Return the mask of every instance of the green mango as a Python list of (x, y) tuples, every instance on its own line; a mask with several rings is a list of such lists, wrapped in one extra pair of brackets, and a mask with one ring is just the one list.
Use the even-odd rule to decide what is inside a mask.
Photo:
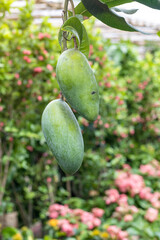
[(84, 154), (84, 145), (81, 130), (77, 121), (73, 113), (67, 103), (62, 100), (58, 99), (59, 100), (54, 100), (47, 105), (42, 115), (42, 130), (48, 145), (58, 162), (58, 163), (64, 172), (70, 175), (74, 174), (80, 167), (82, 163)]
[(57, 79), (61, 90), (66, 99), (71, 106), (81, 115), (85, 118), (93, 122), (97, 117), (99, 113), (99, 97), (98, 86), (93, 72), (91, 68), (85, 55), (78, 50), (74, 49), (68, 49), (61, 54), (58, 60), (56, 71)]

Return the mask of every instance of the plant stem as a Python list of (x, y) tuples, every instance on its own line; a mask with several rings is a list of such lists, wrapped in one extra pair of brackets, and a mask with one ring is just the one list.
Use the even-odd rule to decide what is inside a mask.
[[(68, 4), (69, 0), (65, 0), (64, 7), (64, 9), (63, 13), (64, 11), (63, 20), (63, 24), (67, 19)], [(63, 51), (67, 50), (67, 40), (66, 42), (67, 35), (66, 37), (67, 33), (68, 32), (63, 32)]]
[(70, 0), (70, 1), (72, 8), (73, 16), (75, 16), (75, 12), (73, 0)]
[[(70, 0), (70, 1), (72, 8), (73, 15), (75, 18), (75, 10), (73, 0)], [(78, 48), (76, 37), (73, 37), (74, 43), (74, 45), (75, 49), (79, 49)]]

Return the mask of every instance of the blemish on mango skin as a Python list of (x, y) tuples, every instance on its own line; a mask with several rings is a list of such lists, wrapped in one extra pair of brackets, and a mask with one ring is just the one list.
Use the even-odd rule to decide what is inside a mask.
[(67, 103), (62, 100), (58, 99), (59, 100), (54, 100), (47, 105), (42, 115), (42, 129), (47, 143), (50, 149), (57, 160), (58, 163), (64, 172), (70, 175), (74, 174), (80, 167), (82, 163), (84, 154), (84, 145), (81, 130), (75, 117), (73, 113)]
[(85, 55), (78, 50), (74, 49), (69, 49), (64, 51), (59, 58), (56, 69), (57, 78), (60, 88), (68, 103), (81, 115), (85, 118), (90, 121), (94, 121), (97, 117), (99, 113), (99, 97), (98, 86), (93, 72), (91, 68)]

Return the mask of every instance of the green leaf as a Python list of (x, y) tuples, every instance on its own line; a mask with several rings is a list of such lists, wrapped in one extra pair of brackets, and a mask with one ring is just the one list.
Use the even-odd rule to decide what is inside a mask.
[(102, 3), (97, 0), (82, 0), (82, 1), (87, 10), (98, 19), (107, 25), (111, 27), (126, 31), (132, 31), (130, 32), (136, 31), (140, 31), (137, 29), (133, 26), (127, 23), (125, 19), (124, 18), (119, 16), (112, 11), (112, 10), (108, 8), (108, 6)]
[(131, 10), (117, 8), (116, 7), (111, 9), (117, 12), (121, 12), (127, 14), (133, 14), (137, 12), (139, 10), (137, 9), (129, 9)]
[(110, 0), (112, 1), (108, 0), (101, 0), (99, 1), (105, 4), (108, 4), (106, 5), (110, 8), (120, 5), (127, 3), (134, 2), (131, 0)]
[(160, 0), (135, 0), (138, 2), (152, 8), (160, 10)]
[(92, 15), (85, 7), (81, 1), (75, 8), (75, 14), (80, 14), (87, 17), (93, 16)]
[(82, 24), (83, 32), (83, 36), (80, 47), (80, 51), (88, 58), (89, 54), (89, 40), (87, 32), (84, 26)]
[(160, 31), (158, 31), (157, 34), (160, 38)]
[(3, 229), (2, 232), (2, 236), (5, 238), (9, 238), (13, 237), (17, 232), (18, 234), (18, 230), (15, 228), (11, 227), (7, 227)]
[(75, 30), (76, 29), (70, 26), (65, 26), (67, 27), (62, 27), (61, 30), (64, 31), (72, 33), (77, 39), (79, 44), (77, 45), (80, 45), (80, 40), (78, 32)]
[(63, 31), (66, 31), (71, 33), (77, 38), (79, 45), (82, 40), (83, 32), (82, 25), (80, 21), (77, 17), (70, 17), (62, 26), (60, 29), (58, 37), (59, 42), (60, 46), (62, 46), (63, 36)]

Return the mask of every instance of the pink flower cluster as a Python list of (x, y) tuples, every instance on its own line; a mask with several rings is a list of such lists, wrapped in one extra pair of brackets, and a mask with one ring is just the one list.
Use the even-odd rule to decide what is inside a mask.
[(45, 38), (51, 38), (51, 35), (47, 33), (43, 33), (41, 31), (38, 35), (38, 38), (41, 40)]
[[(132, 197), (133, 197), (137, 194), (142, 199), (147, 201), (151, 203), (151, 205), (155, 208), (149, 208), (146, 213), (145, 217), (148, 221), (152, 222), (156, 220), (157, 220), (158, 214), (158, 209), (160, 209), (160, 192), (154, 192), (153, 194), (151, 188), (147, 187), (146, 186), (144, 182), (143, 177), (139, 175), (131, 173), (129, 167), (128, 169), (124, 167), (125, 171), (118, 171), (118, 176), (115, 181), (116, 185), (117, 185), (121, 192), (130, 192)], [(140, 169), (142, 173), (147, 173), (152, 176), (157, 176), (158, 174), (159, 168), (159, 164), (157, 160), (153, 160), (150, 164), (145, 165), (141, 165)], [(118, 196), (116, 196), (118, 203), (119, 199)], [(128, 219), (128, 217), (125, 217), (124, 220)], [(119, 212), (120, 208), (119, 210), (117, 206), (117, 209)]]
[(122, 240), (128, 240), (128, 233), (125, 231), (123, 231), (118, 227), (114, 225), (110, 226), (107, 228), (108, 233), (109, 233), (111, 238), (113, 239)]
[[(61, 230), (67, 234), (67, 236), (72, 236), (74, 232), (74, 228), (78, 228), (79, 223), (82, 223), (86, 225), (88, 229), (92, 229), (99, 226), (101, 224), (101, 220), (100, 219), (103, 215), (104, 214), (104, 210), (99, 208), (93, 208), (91, 212), (88, 212), (81, 209), (71, 209), (66, 205), (54, 204), (49, 207), (49, 217), (53, 219), (57, 219), (59, 217), (62, 219), (58, 219), (59, 224), (60, 223), (59, 227), (60, 225)], [(76, 220), (76, 224), (71, 224), (67, 219), (68, 215), (70, 218), (74, 218)]]
[(146, 213), (145, 216), (146, 220), (150, 221), (148, 222), (153, 222), (158, 219), (158, 210), (153, 208), (149, 208)]
[(105, 192), (107, 196), (105, 199), (106, 199), (106, 204), (108, 205), (112, 203), (117, 203), (119, 206), (116, 207), (116, 211), (113, 213), (113, 217), (118, 218), (119, 220), (123, 219), (126, 222), (132, 221), (133, 219), (133, 214), (137, 213), (138, 211), (138, 209), (134, 206), (130, 206), (127, 201), (128, 199), (127, 195), (123, 194), (119, 194), (119, 192), (115, 189), (110, 189)]
[(145, 187), (145, 183), (144, 182), (143, 177), (137, 174), (132, 174), (129, 172), (119, 171), (118, 174), (118, 176), (115, 181), (116, 186), (120, 189), (120, 191), (124, 193), (126, 192), (130, 192), (132, 197), (136, 195), (137, 194), (139, 194), (141, 190)]
[(77, 228), (78, 230), (78, 225), (77, 223), (75, 224), (70, 223), (69, 220), (65, 219), (59, 219), (58, 221), (58, 225), (62, 232), (67, 233), (65, 234), (69, 237), (74, 235), (74, 232)]
[(27, 56), (26, 55), (22, 58), (28, 63), (32, 62), (31, 61), (31, 59)]
[(151, 188), (147, 187), (143, 188), (139, 194), (140, 198), (144, 200), (149, 201), (152, 205), (154, 207), (160, 209), (160, 192), (157, 192), (151, 193)]
[(140, 167), (140, 171), (144, 174), (146, 174), (150, 176), (156, 177), (160, 177), (160, 165), (158, 161), (154, 159), (155, 160), (151, 161), (151, 163), (145, 165), (141, 165)]

